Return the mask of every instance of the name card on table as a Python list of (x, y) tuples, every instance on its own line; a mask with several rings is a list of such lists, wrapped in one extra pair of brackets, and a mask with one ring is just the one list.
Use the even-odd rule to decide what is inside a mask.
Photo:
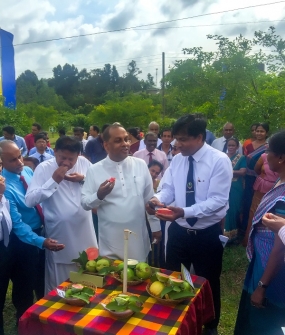
[(194, 289), (194, 286), (190, 273), (182, 263), (181, 265), (181, 271), (182, 279), (186, 281), (190, 284), (193, 289)]

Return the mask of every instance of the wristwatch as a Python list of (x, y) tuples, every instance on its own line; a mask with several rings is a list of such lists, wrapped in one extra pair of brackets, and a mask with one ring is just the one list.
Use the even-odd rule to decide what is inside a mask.
[(79, 180), (79, 183), (82, 187), (84, 185), (85, 181), (85, 176), (80, 182)]
[(268, 288), (268, 285), (263, 284), (263, 282), (261, 281), (258, 282), (258, 287), (265, 288), (265, 289)]

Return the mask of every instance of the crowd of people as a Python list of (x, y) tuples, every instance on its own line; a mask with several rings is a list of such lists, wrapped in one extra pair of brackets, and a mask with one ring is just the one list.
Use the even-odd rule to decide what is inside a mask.
[[(77, 257), (79, 252), (91, 246), (99, 247), (100, 255), (112, 259), (123, 259), (123, 229), (129, 229), (137, 234), (137, 239), (129, 239), (129, 255), (139, 261), (147, 261), (153, 266), (179, 271), (182, 263), (195, 274), (207, 278), (212, 290), (215, 313), (215, 319), (204, 325), (204, 335), (217, 335), (221, 308), (220, 280), (223, 254), (222, 234), (228, 238), (228, 246), (242, 244), (247, 247), (247, 254), (250, 262), (243, 287), (234, 335), (280, 335), (285, 324), (285, 265), (284, 261), (285, 249), (285, 190), (285, 130), (269, 136), (269, 126), (264, 123), (255, 123), (250, 128), (251, 136), (243, 142), (236, 138), (234, 125), (228, 121), (223, 127), (223, 137), (217, 138), (207, 128), (207, 121), (199, 115), (191, 114), (179, 118), (171, 128), (160, 129), (159, 124), (152, 120), (145, 135), (138, 126), (126, 129), (120, 123), (106, 124), (100, 130), (98, 126), (92, 124), (87, 135), (82, 127), (74, 127), (72, 136), (67, 136), (64, 130), (60, 130), (54, 149), (51, 148), (48, 135), (37, 122), (32, 125), (32, 132), (23, 138), (17, 135), (14, 126), (2, 127), (3, 136), (0, 141), (0, 335), (4, 335), (3, 312), (8, 284), (12, 281), (12, 301), (16, 310), (16, 322), (33, 303), (35, 294), (38, 300), (68, 278), (70, 271), (77, 271), (77, 266), (71, 260)], [(173, 214), (157, 215), (156, 209), (167, 206)]]

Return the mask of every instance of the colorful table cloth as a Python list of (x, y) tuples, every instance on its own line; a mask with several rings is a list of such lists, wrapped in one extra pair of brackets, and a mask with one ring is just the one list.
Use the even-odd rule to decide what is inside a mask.
[[(139, 295), (141, 300), (144, 302), (142, 311), (126, 319), (118, 319), (111, 316), (108, 312), (104, 310), (100, 302), (111, 294), (122, 292), (122, 285), (112, 277), (106, 276), (106, 285), (102, 288), (97, 288), (96, 295), (92, 300), (90, 304), (83, 307), (71, 306), (63, 303), (62, 299), (58, 296), (55, 289), (28, 309), (21, 318), (19, 324), (19, 335), (70, 335), (74, 334), (81, 335), (97, 335), (101, 334), (108, 335), (170, 335), (201, 335), (203, 324), (210, 321), (214, 318), (214, 310), (211, 290), (208, 281), (202, 277), (192, 276), (195, 287), (198, 289), (195, 297), (191, 300), (186, 300), (180, 304), (171, 306), (161, 305), (145, 291), (146, 282), (136, 286), (132, 286), (128, 287), (128, 291)], [(177, 277), (180, 274), (171, 271), (162, 271)], [(71, 284), (68, 282), (63, 282), (59, 288)]]

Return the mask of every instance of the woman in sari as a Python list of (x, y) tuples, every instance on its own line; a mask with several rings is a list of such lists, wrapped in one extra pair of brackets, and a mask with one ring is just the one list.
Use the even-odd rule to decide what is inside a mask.
[(250, 209), (254, 192), (253, 187), (255, 181), (257, 176), (256, 172), (254, 170), (255, 165), (260, 157), (265, 151), (267, 147), (266, 142), (267, 137), (269, 130), (269, 126), (265, 123), (259, 123), (257, 127), (255, 132), (256, 136), (256, 140), (249, 144), (244, 148), (244, 153), (246, 157), (247, 165), (247, 172), (245, 178), (244, 202), (243, 207), (243, 211), (242, 222), (240, 228), (240, 234), (244, 236), (247, 228)]
[(285, 215), (285, 130), (272, 136), (269, 141), (268, 159), (268, 163), (271, 170), (279, 174), (280, 178), (275, 185), (263, 198), (255, 213), (252, 224), (252, 228), (249, 239), (247, 249), (247, 255), (250, 262), (247, 272), (241, 297), (235, 328), (234, 335), (283, 335), (281, 328), (285, 326), (285, 265), (284, 261), (285, 247), (278, 235), (274, 233), (262, 223), (263, 216), (267, 213), (271, 213), (278, 216)]
[(232, 163), (233, 171), (233, 177), (229, 197), (229, 209), (226, 216), (225, 221), (225, 235), (229, 238), (233, 243), (237, 235), (237, 228), (240, 224), (240, 216), (242, 207), (243, 193), (243, 178), (246, 173), (246, 161), (245, 156), (238, 154), (237, 151), (239, 147), (239, 140), (233, 137), (227, 140), (227, 145), (228, 155)]
[(243, 144), (243, 152), (247, 145), (251, 144), (252, 142), (256, 140), (256, 136), (255, 133), (257, 125), (260, 125), (257, 123), (253, 123), (255, 124), (252, 124), (250, 128), (251, 132), (251, 138), (245, 140)]
[(250, 209), (249, 218), (247, 228), (244, 239), (243, 244), (245, 247), (247, 244), (248, 238), (251, 228), (253, 217), (263, 197), (274, 185), (279, 176), (269, 168), (269, 165), (267, 159), (267, 153), (263, 153), (255, 165), (254, 170), (258, 176), (257, 177), (253, 186), (254, 193)]

